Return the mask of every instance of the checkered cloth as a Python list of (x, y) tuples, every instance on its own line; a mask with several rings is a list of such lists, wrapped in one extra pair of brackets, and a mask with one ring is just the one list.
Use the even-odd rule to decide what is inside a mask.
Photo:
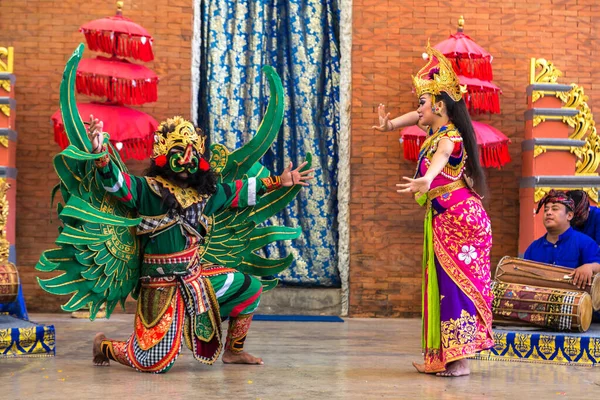
[[(169, 330), (165, 335), (163, 339), (154, 346), (148, 350), (142, 350), (139, 346), (135, 333), (128, 339), (133, 342), (134, 355), (137, 362), (143, 367), (148, 368), (156, 364), (165, 358), (174, 344), (178, 328), (177, 319), (178, 321), (178, 315), (177, 307), (175, 307), (175, 311), (173, 317), (173, 321)], [(181, 341), (180, 343), (180, 347), (172, 362), (162, 370), (152, 372), (160, 373), (175, 361), (181, 350)]]
[(573, 312), (573, 306), (576, 296), (579, 292), (569, 292), (563, 299), (563, 303), (561, 306), (561, 314), (558, 320), (558, 330), (562, 331), (565, 330), (572, 330), (573, 320), (572, 314)]
[(204, 206), (204, 202), (194, 204), (187, 208), (180, 214), (174, 209), (169, 210), (166, 214), (157, 216), (142, 216), (142, 220), (136, 229), (137, 235), (150, 234), (156, 234), (178, 223), (183, 229), (181, 229), (182, 233), (186, 238), (186, 247), (203, 240), (203, 236), (198, 232), (198, 227), (203, 225), (208, 227), (208, 222), (202, 214)]
[(177, 221), (171, 214), (172, 213), (168, 213), (162, 216), (143, 216), (141, 221), (136, 228), (137, 235), (139, 235), (156, 232), (161, 230), (171, 225)]

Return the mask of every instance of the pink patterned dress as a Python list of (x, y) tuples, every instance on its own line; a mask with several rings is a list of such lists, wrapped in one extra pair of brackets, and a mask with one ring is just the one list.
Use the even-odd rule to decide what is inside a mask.
[(491, 224), (478, 195), (463, 183), (466, 156), (461, 135), (451, 123), (434, 132), (430, 131), (428, 137), (421, 148), (416, 177), (424, 176), (441, 138), (449, 138), (455, 145), (454, 150), (442, 172), (432, 182), (427, 201), (428, 213), (426, 220), (423, 289), (423, 343), (426, 373), (444, 372), (448, 363), (470, 356), (480, 351), (493, 347), (490, 277), (490, 254), (492, 243)]

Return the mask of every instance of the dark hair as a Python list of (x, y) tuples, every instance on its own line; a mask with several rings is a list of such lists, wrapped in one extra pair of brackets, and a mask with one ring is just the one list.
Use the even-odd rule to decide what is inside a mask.
[(589, 211), (590, 205), (589, 198), (586, 192), (582, 190), (573, 190), (565, 192), (574, 202), (574, 216), (571, 221), (571, 225), (578, 228), (583, 228), (589, 216)]
[(465, 103), (462, 98), (456, 103), (447, 93), (443, 92), (440, 95), (432, 96), (432, 102), (443, 101), (446, 107), (449, 119), (457, 129), (461, 135), (467, 156), (465, 172), (467, 176), (473, 179), (474, 188), (481, 197), (487, 194), (486, 180), (484, 171), (481, 165), (476, 137), (472, 122)]

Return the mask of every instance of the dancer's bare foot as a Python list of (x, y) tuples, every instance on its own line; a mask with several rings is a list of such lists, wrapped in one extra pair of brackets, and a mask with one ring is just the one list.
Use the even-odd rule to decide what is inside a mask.
[(101, 345), (102, 341), (107, 339), (103, 333), (97, 333), (94, 338), (93, 345), (93, 361), (94, 365), (99, 366), (109, 366), (109, 359), (102, 353), (101, 349)]
[(257, 358), (248, 353), (244, 351), (238, 353), (234, 353), (228, 349), (223, 353), (222, 359), (223, 363), (230, 364), (246, 364), (263, 365), (264, 363), (261, 358)]
[(416, 362), (412, 362), (412, 364), (419, 373), (425, 373), (425, 365), (423, 364), (419, 364)]
[(440, 372), (435, 375), (445, 377), (456, 377), (468, 375), (470, 374), (470, 370), (468, 364), (468, 359), (462, 359), (449, 363), (447, 366), (446, 371)]

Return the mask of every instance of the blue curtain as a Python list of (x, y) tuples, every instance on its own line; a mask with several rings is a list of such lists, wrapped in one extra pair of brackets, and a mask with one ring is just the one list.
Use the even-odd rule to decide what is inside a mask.
[(295, 254), (295, 261), (291, 268), (278, 276), (284, 283), (311, 286), (340, 286), (337, 264), (338, 231), (337, 226), (337, 183), (339, 119), (339, 85), (340, 73), (339, 28), (340, 13), (337, 0), (263, 0), (259, 1), (239, 0), (198, 0), (200, 4), (201, 37), (198, 123), (208, 135), (210, 141), (223, 144), (232, 151), (247, 142), (255, 134), (268, 102), (268, 84), (260, 70), (263, 65), (271, 65), (278, 71), (284, 85), (286, 106), (283, 125), (277, 140), (261, 162), (274, 173), (279, 175), (291, 160), (296, 166), (304, 159), (307, 152), (313, 153), (313, 165), (317, 170), (311, 187), (302, 191), (294, 203), (269, 222), (302, 227), (304, 234), (297, 241), (270, 246), (266, 252), (272, 256), (283, 256), (289, 253)]

